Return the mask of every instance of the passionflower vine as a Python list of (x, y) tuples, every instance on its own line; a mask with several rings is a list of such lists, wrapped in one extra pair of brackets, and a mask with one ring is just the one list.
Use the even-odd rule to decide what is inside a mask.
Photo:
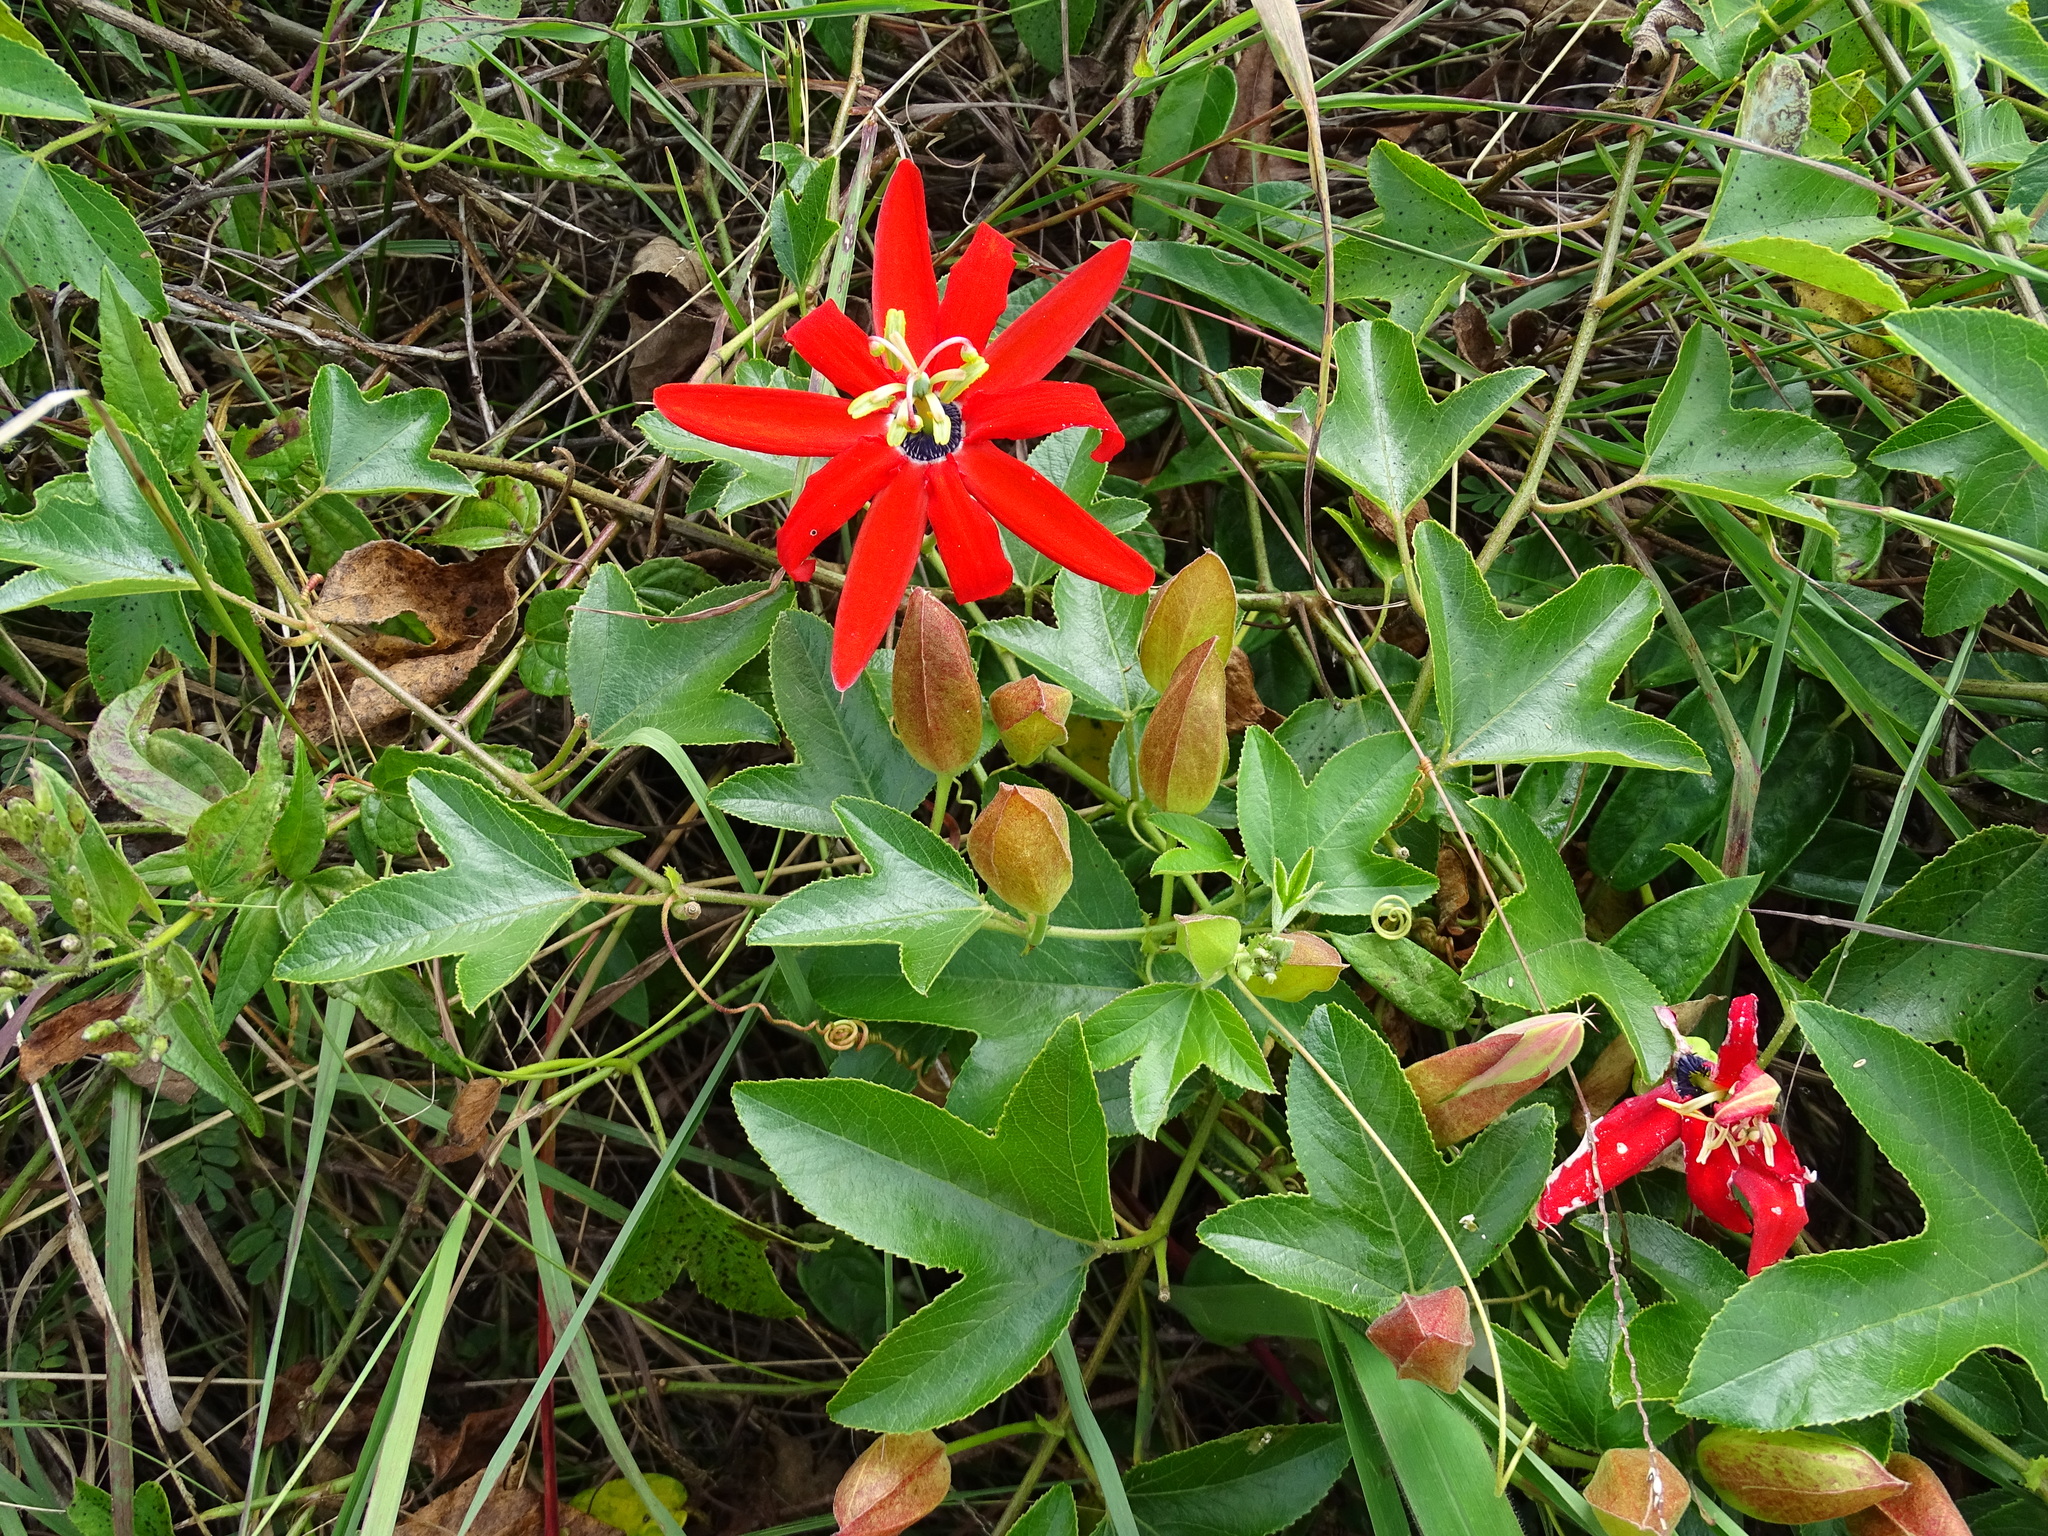
[(1094, 458), (1107, 464), (1124, 441), (1094, 388), (1045, 379), (1107, 307), (1128, 267), (1130, 243), (1117, 242), (1075, 268), (992, 341), (989, 335), (1006, 307), (1013, 244), (985, 225), (977, 226), (941, 297), (933, 263), (921, 174), (903, 160), (885, 191), (876, 228), (870, 335), (828, 300), (789, 329), (788, 341), (841, 395), (717, 384), (670, 384), (655, 390), (654, 404), (671, 422), (706, 439), (749, 451), (827, 460), (808, 477), (777, 537), (777, 557), (794, 580), (811, 579), (817, 546), (872, 502), (856, 539), (834, 630), (833, 676), (842, 691), (858, 677), (904, 597), (929, 525), (957, 601), (972, 602), (1000, 595), (1014, 579), (997, 525), (1061, 566), (1125, 592), (1142, 592), (1152, 584), (1152, 566), (1047, 478), (994, 444), (1082, 425), (1102, 430)]
[(1735, 1233), (1752, 1235), (1748, 1271), (1753, 1276), (1784, 1256), (1808, 1221), (1803, 1192), (1817, 1176), (1803, 1166), (1783, 1129), (1772, 1120), (1779, 1096), (1778, 1083), (1757, 1065), (1757, 998), (1751, 994), (1731, 1002), (1727, 1036), (1718, 1053), (1690, 1038), (1674, 1057), (1668, 1080), (1648, 1092), (1623, 1100), (1593, 1124), (1577, 1150), (1551, 1175), (1535, 1211), (1538, 1226), (1549, 1227), (1655, 1162), (1675, 1143), (1683, 1144), (1688, 1197), (1703, 1214)]

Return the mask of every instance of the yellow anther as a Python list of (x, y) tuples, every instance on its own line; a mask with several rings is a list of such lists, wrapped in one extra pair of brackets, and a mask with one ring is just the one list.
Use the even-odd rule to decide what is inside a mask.
[(904, 386), (899, 383), (893, 383), (865, 392), (848, 403), (848, 416), (857, 419), (881, 409), (890, 404), (894, 397), (903, 392)]

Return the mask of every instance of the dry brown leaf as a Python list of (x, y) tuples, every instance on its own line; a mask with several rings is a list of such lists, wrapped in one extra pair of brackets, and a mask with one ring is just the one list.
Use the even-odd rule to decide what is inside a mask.
[(1457, 919), (1469, 902), (1471, 890), (1467, 864), (1462, 852), (1455, 842), (1447, 839), (1439, 845), (1436, 872), (1439, 884), (1436, 899), (1436, 924), (1439, 929), (1448, 929), (1457, 926)]
[[(470, 560), (445, 564), (395, 541), (379, 541), (350, 550), (332, 567), (311, 608), (314, 617), (339, 629), (366, 658), (415, 697), (432, 706), (452, 695), (486, 655), (508, 638), (516, 621), (517, 593), (512, 574), (519, 547), (489, 550)], [(331, 678), (320, 677), (303, 689), (293, 712), (313, 740), (325, 743), (347, 732), (375, 742), (402, 731), (407, 709), (375, 683), (348, 666), (335, 666)], [(376, 628), (408, 614), (433, 637), (427, 643)]]
[[(540, 1493), (525, 1487), (500, 1487), (489, 1493), (469, 1531), (469, 1536), (539, 1536), (542, 1526)], [(480, 1470), (455, 1488), (431, 1501), (398, 1526), (396, 1536), (456, 1536), (482, 1477)], [(616, 1530), (565, 1503), (558, 1509), (561, 1536), (618, 1536)]]
[(491, 1119), (498, 1103), (498, 1085), (496, 1079), (480, 1078), (464, 1083), (458, 1091), (451, 1107), (446, 1144), (430, 1153), (431, 1160), (439, 1165), (454, 1162), (475, 1154), (489, 1137)]
[(34, 1084), (53, 1070), (89, 1056), (98, 1056), (114, 1050), (137, 1052), (142, 1048), (126, 1034), (115, 1034), (96, 1041), (86, 1039), (84, 1032), (90, 1026), (119, 1017), (127, 1011), (135, 996), (131, 991), (72, 1005), (36, 1024), (20, 1045), (20, 1077), (25, 1084)]
[(1452, 327), (1459, 356), (1481, 373), (1490, 373), (1498, 369), (1500, 358), (1499, 349), (1484, 313), (1477, 304), (1468, 299), (1458, 306), (1452, 316)]
[[(1833, 334), (1822, 333), (1822, 338), (1871, 362), (1859, 372), (1872, 389), (1898, 403), (1909, 406), (1917, 404), (1920, 384), (1914, 374), (1912, 359), (1887, 338), (1860, 331), (1844, 331)], [(1881, 311), (1856, 299), (1796, 280), (1792, 285), (1795, 301), (1802, 307), (1847, 326), (1860, 325), (1879, 316)], [(1816, 349), (1803, 354), (1821, 367), (1834, 365)]]
[(1225, 686), (1226, 731), (1235, 735), (1253, 725), (1260, 725), (1270, 729), (1277, 727), (1285, 718), (1264, 703), (1258, 695), (1250, 661), (1242, 648), (1233, 648), (1226, 661)]
[(701, 311), (707, 275), (697, 256), (666, 236), (657, 236), (639, 248), (626, 282), (624, 301), (628, 323), (628, 381), (634, 400), (651, 402), (653, 389), (664, 383), (689, 379), (703, 360), (714, 333), (714, 321)]

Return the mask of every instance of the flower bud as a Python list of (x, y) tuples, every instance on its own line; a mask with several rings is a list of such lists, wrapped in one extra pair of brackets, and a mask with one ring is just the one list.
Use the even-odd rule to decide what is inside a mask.
[(1467, 1293), (1459, 1286), (1453, 1286), (1422, 1296), (1404, 1295), (1399, 1305), (1372, 1322), (1366, 1330), (1368, 1339), (1393, 1362), (1399, 1378), (1420, 1381), (1446, 1394), (1455, 1394), (1464, 1376), (1474, 1343)]
[(1343, 958), (1328, 942), (1315, 934), (1293, 931), (1262, 935), (1247, 944), (1232, 967), (1239, 980), (1250, 994), (1294, 1003), (1335, 984), (1344, 966)]
[(1196, 815), (1208, 806), (1222, 777), (1228, 750), (1225, 723), (1225, 669), (1221, 640), (1209, 638), (1187, 653), (1174, 671), (1145, 728), (1138, 752), (1138, 778), (1146, 796), (1159, 810)]
[(1451, 1146), (1493, 1123), (1525, 1095), (1535, 1090), (1575, 1058), (1584, 1039), (1584, 1015), (1568, 1012), (1538, 1016), (1502, 1027), (1481, 1039), (1420, 1061), (1405, 1069), (1438, 1146)]
[(1064, 745), (1068, 739), (1065, 726), (1073, 698), (1070, 690), (1028, 676), (998, 687), (989, 697), (990, 710), (1010, 758), (1021, 766), (1033, 763), (1049, 749)]
[(1164, 692), (1183, 659), (1209, 639), (1219, 640), (1226, 655), (1236, 627), (1237, 607), (1233, 580), (1223, 561), (1211, 550), (1172, 577), (1151, 602), (1139, 640), (1139, 662), (1144, 675), (1155, 689)]
[(1072, 884), (1073, 866), (1067, 821), (1063, 807), (1050, 793), (1037, 787), (1003, 784), (975, 820), (967, 838), (968, 857), (990, 890), (1021, 912), (1040, 918), (1051, 914)]
[(1810, 1524), (1843, 1517), (1884, 1501), (1908, 1487), (1906, 1481), (1890, 1473), (1863, 1447), (1845, 1439), (1802, 1431), (1763, 1432), (1724, 1428), (1707, 1435), (1697, 1446), (1698, 1465), (1727, 1503), (1739, 1513), (1781, 1524)]
[(1647, 1448), (1609, 1449), (1602, 1456), (1583, 1494), (1607, 1536), (1670, 1536), (1691, 1499), (1690, 1488), (1677, 1467), (1660, 1452)]
[(979, 683), (969, 652), (966, 633), (959, 619), (925, 588), (912, 589), (898, 639), (892, 675), (892, 700), (896, 732), (913, 758), (930, 772), (948, 777), (959, 774), (981, 755), (982, 705)]
[(1906, 1489), (1872, 1507), (1850, 1514), (1844, 1521), (1849, 1536), (1970, 1536), (1969, 1527), (1940, 1479), (1926, 1463), (1910, 1455), (1898, 1452), (1887, 1459), (1886, 1470), (1906, 1483)]
[(1214, 982), (1228, 970), (1240, 948), (1242, 927), (1237, 919), (1220, 915), (1177, 916), (1178, 934), (1177, 947), (1182, 955), (1196, 971), (1205, 985)]
[(943, 1443), (928, 1430), (910, 1434), (885, 1434), (869, 1445), (847, 1470), (836, 1488), (832, 1506), (839, 1536), (895, 1536), (935, 1509), (951, 1488), (950, 1465)]

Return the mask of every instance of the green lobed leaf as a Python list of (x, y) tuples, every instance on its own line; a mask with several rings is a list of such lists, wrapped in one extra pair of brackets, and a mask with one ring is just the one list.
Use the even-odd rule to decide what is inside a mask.
[[(130, 594), (197, 590), (197, 583), (106, 433), (98, 433), (87, 447), (88, 475), (61, 475), (40, 486), (32, 512), (0, 518), (0, 558), (38, 568), (12, 577), (0, 589), (0, 613), (60, 600), (77, 600)], [(147, 475), (158, 480), (163, 471), (146, 443), (131, 437), (129, 445)]]
[(1732, 153), (1701, 240), (1710, 249), (1758, 239), (1804, 240), (1836, 252), (1887, 235), (1887, 225), (1877, 216), (1877, 194), (1813, 166), (1756, 153)]
[(1639, 970), (1666, 999), (1676, 1001), (1692, 998), (1720, 961), (1748, 905), (1764, 881), (1760, 875), (1689, 887), (1671, 894), (1637, 915), (1608, 941), (1607, 948)]
[(1507, 800), (1480, 799), (1469, 804), (1491, 826), (1520, 868), (1524, 888), (1507, 898), (1490, 918), (1462, 973), (1465, 984), (1484, 998), (1509, 1006), (1518, 1016), (1559, 1010), (1586, 996), (1595, 997), (1628, 1038), (1647, 1081), (1662, 1077), (1671, 1053), (1670, 1039), (1657, 1020), (1654, 1009), (1667, 1000), (1647, 977), (1620, 954), (1587, 939), (1576, 887), (1557, 852), (1518, 806)]
[(629, 1305), (643, 1305), (661, 1298), (686, 1270), (699, 1293), (715, 1305), (768, 1318), (800, 1317), (803, 1311), (784, 1293), (764, 1252), (765, 1234), (717, 1203), (676, 1174), (668, 1177), (654, 1206), (634, 1228), (605, 1288), (608, 1295)]
[(776, 725), (758, 705), (723, 686), (728, 678), (766, 645), (779, 616), (793, 601), (789, 590), (770, 591), (759, 585), (715, 589), (684, 605), (677, 616), (739, 605), (691, 622), (651, 622), (639, 616), (648, 612), (616, 566), (599, 564), (570, 616), (567, 662), (572, 702), (589, 720), (590, 737), (600, 745), (620, 746), (639, 729), (653, 727), (683, 746), (774, 741)]
[(904, 1433), (951, 1423), (985, 1405), (1024, 1376), (1044, 1356), (1076, 1312), (1087, 1267), (1113, 1231), (1107, 1176), (1107, 1134), (1077, 1020), (1056, 1031), (1020, 1077), (991, 1136), (915, 1096), (859, 1080), (749, 1082), (735, 1086), (732, 1098), (747, 1135), (792, 1196), (820, 1218), (864, 1242), (920, 1265), (961, 1272), (962, 1279), (891, 1332), (852, 1373), (828, 1406), (835, 1420), (858, 1428)]
[(1475, 997), (1454, 969), (1410, 938), (1390, 939), (1373, 932), (1353, 934), (1332, 932), (1325, 935), (1366, 982), (1412, 1019), (1448, 1033), (1462, 1029), (1470, 1019)]
[(626, 178), (609, 158), (603, 154), (574, 148), (525, 119), (498, 114), (473, 101), (458, 97), (457, 104), (469, 120), (468, 134), (502, 146), (524, 156), (549, 171), (583, 180), (625, 182)]
[[(953, 1113), (978, 1125), (991, 1125), (1022, 1073), (1065, 1019), (1089, 1016), (1146, 981), (1138, 940), (1088, 941), (1051, 936), (1028, 953), (1017, 935), (983, 929), (969, 937), (928, 993), (918, 993), (905, 978), (895, 950), (884, 945), (829, 949), (807, 956), (809, 983), (820, 1005), (852, 1018), (934, 1025), (977, 1034), (975, 1047), (958, 1071), (947, 1101)], [(1145, 920), (1129, 880), (1089, 826), (1070, 810), (1067, 822), (1076, 878), (1050, 920), (1057, 926), (1099, 929), (1132, 928)]]
[[(773, 499), (795, 493), (797, 460), (732, 448), (684, 431), (651, 410), (639, 416), (635, 425), (654, 448), (681, 463), (710, 463), (716, 471), (706, 471), (692, 491), (690, 510), (706, 510), (723, 517)], [(707, 485), (713, 493), (707, 505), (700, 502)]]
[(1642, 478), (1652, 485), (1709, 496), (1733, 505), (1802, 522), (1817, 522), (1820, 514), (1790, 494), (1794, 486), (1812, 477), (1850, 475), (1856, 468), (1833, 431), (1793, 411), (1736, 409), (1731, 403), (1732, 367), (1724, 343), (1710, 327), (1698, 323), (1688, 332), (1647, 423)]
[[(1403, 514), (1440, 482), (1463, 453), (1542, 375), (1533, 368), (1513, 368), (1478, 378), (1436, 402), (1422, 381), (1414, 337), (1393, 321), (1357, 321), (1338, 329), (1332, 343), (1339, 381), (1317, 441), (1318, 457), (1331, 471), (1386, 512)], [(1294, 431), (1297, 441), (1306, 446), (1302, 431)]]
[(406, 781), (423, 768), (463, 778), (514, 806), (519, 816), (542, 831), (572, 860), (634, 841), (637, 835), (630, 831), (599, 826), (555, 809), (524, 801), (512, 802), (481, 767), (461, 759), (392, 747), (382, 751), (368, 773), (369, 782), (386, 797), (394, 797), (402, 803)]
[[(2048, 393), (2042, 389), (2048, 374), (2048, 328), (2022, 317), (1988, 309), (1937, 307), (1886, 317), (1886, 329), (1908, 349), (1925, 360), (2022, 445), (2039, 462), (2048, 466)], [(1897, 438), (1883, 444), (1883, 450), (1895, 450)]]
[(872, 801), (841, 796), (832, 806), (844, 833), (866, 860), (873, 873), (814, 881), (779, 901), (759, 918), (749, 934), (753, 943), (774, 946), (835, 946), (887, 944), (898, 948), (904, 978), (917, 992), (926, 994), (967, 939), (981, 928), (992, 912), (964, 860), (942, 839), (903, 813)]
[(2048, 980), (2048, 948), (2048, 841), (2026, 827), (2006, 825), (1986, 828), (1956, 844), (1923, 868), (1871, 913), (1870, 921), (1894, 934), (1861, 933), (1845, 938), (1814, 971), (1813, 984), (1835, 1003), (1930, 1043), (1954, 1040), (1962, 1044), (1972, 1072), (2005, 1102), (2040, 1147), (2048, 1148), (2048, 1009), (2041, 997)]
[(122, 297), (118, 283), (103, 283), (98, 318), (100, 381), (105, 401), (137, 429), (165, 464), (181, 470), (189, 465), (204, 432), (206, 405), (201, 399), (184, 406), (156, 346), (147, 338), (137, 318)]
[(351, 376), (337, 364), (327, 364), (315, 378), (307, 416), (307, 428), (323, 491), (352, 496), (412, 491), (473, 497), (477, 490), (466, 475), (433, 460), (430, 452), (449, 421), (450, 408), (445, 393), (425, 387), (369, 400)]
[(419, 771), (406, 784), (420, 819), (450, 862), (446, 868), (388, 876), (342, 898), (319, 915), (291, 943), (277, 965), (278, 979), (303, 982), (344, 981), (435, 957), (461, 955), (455, 974), (463, 1005), (472, 1010), (519, 975), (563, 919), (588, 899), (565, 856), (539, 829), (499, 797), (462, 777), (438, 771)]
[(85, 97), (68, 73), (39, 49), (0, 35), (0, 116), (89, 123), (93, 119)]
[(111, 282), (134, 314), (161, 320), (167, 312), (159, 261), (132, 214), (108, 191), (76, 172), (38, 159), (0, 138), (0, 249), (9, 259), (0, 265), (0, 298), (14, 294), (17, 281), (54, 290), (68, 284), (97, 301)]
[(1292, 871), (1307, 852), (1314, 849), (1313, 882), (1319, 888), (1308, 902), (1308, 910), (1338, 915), (1366, 915), (1384, 898), (1395, 895), (1413, 905), (1426, 900), (1437, 889), (1435, 877), (1403, 861), (1371, 851), (1405, 809), (1419, 776), (1413, 749), (1401, 733), (1380, 734), (1347, 746), (1327, 761), (1306, 785), (1295, 763), (1263, 727), (1253, 726), (1244, 733), (1238, 784), (1238, 821), (1251, 874), (1270, 883), (1276, 867)]
[(1596, 1256), (1612, 1242), (1618, 1247), (1626, 1240), (1626, 1262), (1655, 1282), (1664, 1297), (1632, 1314), (1629, 1335), (1631, 1349), (1612, 1351), (1609, 1387), (1612, 1401), (1618, 1404), (1638, 1400), (1669, 1402), (1681, 1394), (1700, 1339), (1716, 1313), (1745, 1281), (1743, 1273), (1716, 1248), (1654, 1217), (1616, 1211), (1603, 1218), (1591, 1213), (1578, 1217), (1574, 1224), (1594, 1242)]
[(1855, 300), (1875, 312), (1902, 311), (1910, 306), (1906, 296), (1889, 276), (1861, 261), (1815, 241), (1776, 235), (1754, 235), (1716, 245), (1718, 254)]
[(1679, 1409), (1696, 1417), (1763, 1430), (1832, 1423), (1882, 1413), (1940, 1381), (1972, 1353), (1989, 1347), (2010, 1350), (2028, 1362), (2038, 1380), (2048, 1378), (2048, 1166), (2009, 1112), (1976, 1080), (1932, 1049), (1884, 1025), (1817, 1002), (1795, 1003), (1797, 1024), (1849, 1108), (1922, 1203), (1927, 1223), (1920, 1235), (1873, 1247), (1790, 1258), (1770, 1267), (1730, 1298), (1702, 1339)]
[(1691, 739), (1672, 725), (1610, 701), (1609, 696), (1628, 659), (1646, 640), (1656, 617), (1656, 600), (1641, 575), (1620, 566), (1601, 566), (1584, 573), (1570, 588), (1514, 620), (1503, 616), (1464, 544), (1437, 523), (1425, 522), (1416, 528), (1415, 563), (1435, 660), (1436, 692), (1445, 730), (1444, 764), (1576, 760), (1706, 773), (1707, 760)]
[[(1614, 1285), (1603, 1286), (1581, 1311), (1571, 1331), (1566, 1363), (1560, 1365), (1533, 1344), (1502, 1328), (1495, 1332), (1505, 1384), (1530, 1421), (1554, 1440), (1590, 1453), (1643, 1444), (1643, 1415), (1633, 1397), (1619, 1404), (1610, 1391), (1611, 1362), (1623, 1352)], [(1683, 1420), (1664, 1406), (1648, 1405), (1651, 1437), (1663, 1441), (1683, 1427)], [(1642, 1312), (1624, 1283), (1621, 1288), (1632, 1335)]]
[(1136, 1058), (1130, 1084), (1132, 1116), (1141, 1135), (1152, 1137), (1170, 1111), (1177, 1089), (1204, 1065), (1224, 1079), (1246, 1090), (1276, 1091), (1257, 1041), (1238, 1010), (1219, 991), (1185, 983), (1163, 982), (1133, 990), (1088, 1018), (1084, 1026), (1090, 1059), (1097, 1071), (1106, 1071)]
[[(1465, 264), (1480, 262), (1500, 238), (1484, 209), (1460, 183), (1433, 164), (1387, 141), (1375, 143), (1366, 165), (1377, 212), (1362, 226), (1369, 234), (1345, 239), (1336, 250), (1336, 297), (1342, 302), (1376, 300), (1386, 304), (1392, 322), (1419, 337), (1441, 310), (1453, 291), (1471, 276)], [(1321, 328), (1318, 323), (1312, 344), (1320, 344)]]
[(874, 801), (901, 811), (913, 810), (933, 791), (934, 775), (915, 762), (893, 731), (876, 689), (865, 675), (842, 693), (832, 682), (830, 668), (832, 629), (818, 616), (793, 609), (776, 621), (770, 648), (770, 672), (777, 714), (796, 754), (794, 763), (747, 768), (716, 787), (711, 798), (720, 809), (757, 823), (834, 837), (841, 832), (832, 807), (841, 796)]
[(1908, 9), (1924, 23), (1938, 44), (1951, 54), (1971, 61), (1970, 74), (1974, 75), (1976, 57), (1988, 58), (2038, 91), (2048, 91), (2048, 45), (2026, 8), (1971, 3), (1967, 0), (1914, 0)]
[[(1259, 1196), (1228, 1207), (1201, 1223), (1201, 1241), (1259, 1279), (1354, 1315), (1374, 1317), (1396, 1305), (1403, 1294), (1425, 1294), (1459, 1282), (1458, 1268), (1441, 1234), (1324, 1077), (1298, 1055), (1287, 1071), (1287, 1115), (1291, 1143), (1309, 1193)], [(1546, 1107), (1523, 1107), (1486, 1129), (1448, 1163), (1433, 1145), (1419, 1105), (1391, 1050), (1376, 1033), (1340, 1007), (1320, 1006), (1297, 1033), (1303, 1047), (1378, 1134), (1421, 1192), (1471, 1271), (1478, 1272), (1507, 1245), (1531, 1209), (1548, 1170), (1553, 1121)]]
[(1122, 593), (1069, 571), (1059, 573), (1052, 596), (1057, 628), (1026, 618), (1007, 618), (979, 625), (976, 633), (1007, 651), (1047, 679), (1072, 690), (1074, 712), (1099, 719), (1126, 720), (1157, 700), (1157, 693), (1145, 679), (1137, 658), (1137, 643), (1149, 603), (1144, 595)]

